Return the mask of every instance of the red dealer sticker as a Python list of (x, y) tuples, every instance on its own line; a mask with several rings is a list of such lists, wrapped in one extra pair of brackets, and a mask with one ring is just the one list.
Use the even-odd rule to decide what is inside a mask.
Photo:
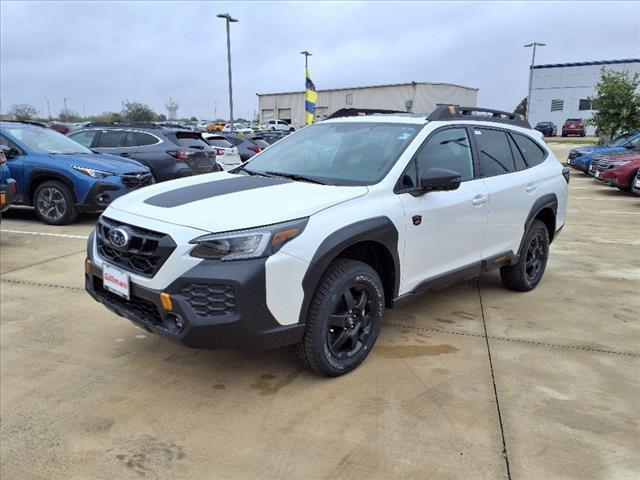
[(122, 271), (112, 266), (105, 263), (103, 266), (103, 287), (109, 291), (127, 299), (130, 299), (130, 290), (129, 275)]

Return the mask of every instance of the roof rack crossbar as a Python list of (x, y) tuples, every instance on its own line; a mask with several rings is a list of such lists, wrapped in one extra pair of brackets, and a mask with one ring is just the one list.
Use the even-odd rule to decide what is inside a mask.
[(524, 116), (520, 114), (509, 112), (491, 109), (476, 107), (463, 107), (452, 105), (437, 107), (427, 118), (431, 121), (443, 121), (457, 119), (462, 120), (466, 120), (470, 119), (474, 120), (496, 122), (509, 124), (527, 128), (531, 128), (530, 124)]
[(409, 112), (395, 110), (373, 109), (349, 108), (343, 108), (338, 110), (326, 118), (326, 120), (343, 117), (364, 116), (368, 115), (381, 114), (406, 114)]

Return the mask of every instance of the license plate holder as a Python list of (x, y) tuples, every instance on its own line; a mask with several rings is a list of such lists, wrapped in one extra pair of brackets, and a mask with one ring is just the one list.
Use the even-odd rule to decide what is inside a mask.
[(128, 300), (130, 299), (130, 282), (129, 275), (125, 272), (111, 265), (104, 263), (102, 273), (103, 281), (103, 287), (107, 290)]

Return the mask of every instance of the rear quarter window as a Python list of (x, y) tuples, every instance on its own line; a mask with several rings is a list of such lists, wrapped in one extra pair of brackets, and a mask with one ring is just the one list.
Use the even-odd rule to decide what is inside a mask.
[(158, 139), (154, 136), (150, 134), (144, 132), (140, 132), (136, 131), (134, 135), (135, 142), (137, 146), (146, 146), (153, 145), (159, 143)]
[(530, 167), (536, 166), (544, 161), (546, 157), (546, 152), (534, 141), (527, 136), (515, 133), (511, 133), (518, 148), (527, 164)]

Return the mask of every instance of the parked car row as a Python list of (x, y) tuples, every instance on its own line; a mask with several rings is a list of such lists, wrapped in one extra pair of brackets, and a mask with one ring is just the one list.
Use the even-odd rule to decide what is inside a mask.
[(568, 157), (568, 164), (573, 168), (588, 173), (593, 159), (598, 155), (603, 155), (640, 149), (640, 131), (638, 132), (632, 132), (621, 135), (613, 139), (607, 145), (596, 145), (577, 147), (570, 150)]
[(607, 146), (596, 146), (580, 147), (570, 150), (567, 163), (572, 167), (594, 177), (596, 181), (612, 187), (638, 194), (640, 190), (640, 184), (638, 178), (638, 173), (640, 169), (640, 132), (635, 132), (622, 135), (611, 141)]
[[(566, 137), (569, 135), (575, 135), (583, 137), (586, 135), (586, 128), (582, 119), (580, 118), (570, 118), (565, 121), (561, 129), (561, 136)], [(546, 137), (553, 137), (557, 136), (557, 127), (552, 121), (545, 121), (537, 123), (534, 129), (542, 133)]]
[(260, 131), (245, 135), (232, 132), (203, 133), (167, 123), (161, 124), (146, 122), (90, 122), (64, 136), (43, 124), (32, 122), (7, 121), (0, 123), (0, 143), (2, 152), (6, 157), (0, 182), (2, 193), (0, 210), (6, 210), (10, 204), (33, 206), (38, 217), (46, 223), (59, 225), (73, 222), (81, 212), (97, 212), (107, 207), (112, 200), (132, 190), (156, 183), (194, 175), (235, 168), (289, 133), (284, 131)]

